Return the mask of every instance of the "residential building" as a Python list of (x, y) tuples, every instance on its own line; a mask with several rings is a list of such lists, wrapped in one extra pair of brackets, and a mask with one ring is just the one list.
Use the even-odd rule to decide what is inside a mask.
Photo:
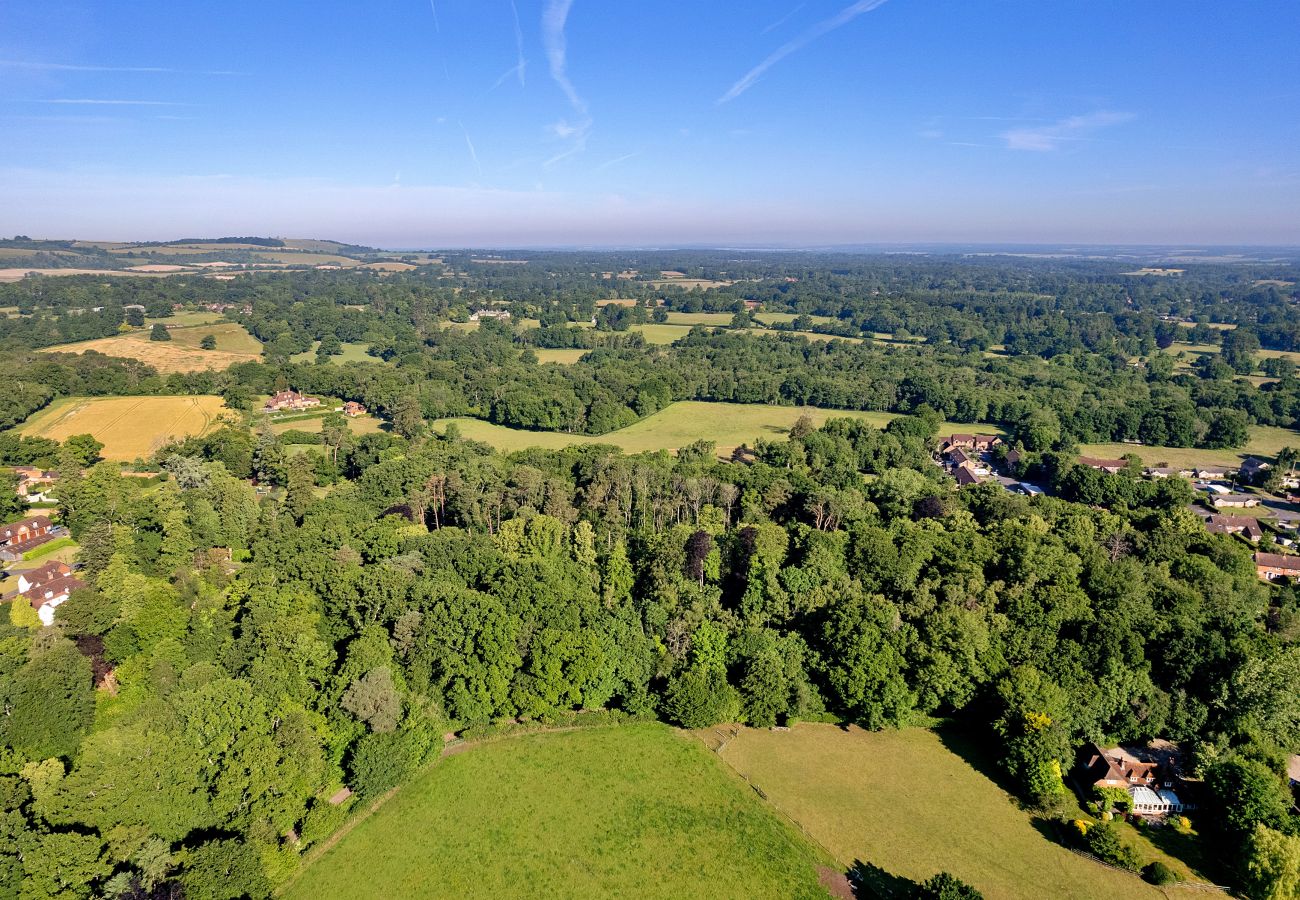
[(348, 401), (343, 404), (343, 412), (345, 416), (353, 418), (366, 415), (368, 410), (363, 404), (353, 401)]
[(1254, 557), (1258, 575), (1261, 579), (1271, 581), (1281, 578), (1293, 578), (1300, 577), (1300, 556), (1295, 556), (1271, 553), (1255, 552)]
[(966, 450), (973, 450), (977, 452), (986, 452), (990, 450), (1001, 442), (1001, 438), (994, 435), (952, 434), (944, 444), (942, 450), (946, 452), (953, 448), (960, 448)]
[(304, 396), (293, 390), (286, 390), (278, 392), (267, 400), (263, 408), (265, 412), (273, 412), (289, 410), (304, 410), (319, 407), (322, 402), (317, 398)]
[(70, 574), (62, 574), (35, 585), (27, 591), (20, 591), (19, 595), (28, 601), (36, 612), (43, 625), (48, 626), (53, 625), (55, 609), (68, 600), (72, 592), (85, 587), (85, 583)]
[(0, 561), (13, 562), (21, 559), (25, 553), (42, 545), (65, 533), (66, 529), (54, 526), (49, 517), (38, 515), (4, 526), (0, 530)]
[(1146, 476), (1153, 479), (1161, 479), (1171, 477), (1178, 477), (1191, 478), (1193, 475), (1193, 470), (1185, 468), (1173, 467), (1148, 467), (1145, 471)]
[(1127, 468), (1128, 464), (1128, 460), (1118, 459), (1111, 459), (1095, 458), (1084, 456), (1079, 457), (1079, 463), (1084, 466), (1111, 474), (1116, 474)]
[(509, 320), (512, 316), (508, 310), (498, 309), (482, 309), (472, 313), (468, 319), (472, 322), (477, 322), (486, 319)]
[(1272, 468), (1271, 464), (1252, 456), (1247, 458), (1240, 466), (1238, 473), (1242, 478), (1253, 484), (1267, 473)]
[(13, 467), (18, 479), (15, 489), (17, 495), (30, 503), (42, 503), (50, 500), (46, 493), (47, 489), (57, 480), (57, 472), (42, 470), (36, 467), (26, 466)]
[(1197, 467), (1194, 474), (1198, 479), (1207, 480), (1219, 480), (1226, 479), (1229, 475), (1231, 470), (1225, 467), (1217, 466), (1206, 466), (1204, 467)]
[(974, 467), (969, 463), (963, 463), (953, 469), (953, 474), (959, 486), (963, 487), (980, 483), (981, 478)]
[(1258, 496), (1250, 494), (1238, 493), (1216, 494), (1210, 496), (1210, 503), (1216, 508), (1252, 508), (1258, 506), (1260, 501)]
[(1258, 520), (1248, 516), (1216, 515), (1209, 516), (1206, 527), (1211, 534), (1242, 535), (1252, 542), (1258, 542), (1263, 536), (1262, 529)]
[(1132, 813), (1146, 817), (1159, 817), (1195, 808), (1195, 803), (1190, 802), (1196, 786), (1183, 776), (1180, 765), (1181, 757), (1177, 746), (1167, 741), (1154, 741), (1143, 747), (1115, 747), (1104, 749), (1095, 744), (1088, 745), (1080, 755), (1081, 773), (1080, 781), (1090, 787), (1122, 789), (1130, 795)]

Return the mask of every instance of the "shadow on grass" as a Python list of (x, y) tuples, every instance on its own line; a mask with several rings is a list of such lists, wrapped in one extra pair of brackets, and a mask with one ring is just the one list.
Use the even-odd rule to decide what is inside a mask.
[(955, 724), (949, 723), (934, 729), (944, 747), (967, 763), (972, 768), (987, 778), (1012, 797), (1016, 797), (1016, 787), (1010, 776), (998, 763), (990, 749), (981, 739), (981, 735)]
[(847, 874), (854, 889), (854, 896), (863, 900), (904, 900), (911, 897), (917, 885), (909, 879), (895, 875), (878, 866), (858, 859)]

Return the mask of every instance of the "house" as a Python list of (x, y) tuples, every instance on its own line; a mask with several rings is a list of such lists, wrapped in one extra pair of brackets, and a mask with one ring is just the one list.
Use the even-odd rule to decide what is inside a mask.
[(953, 474), (959, 486), (963, 487), (980, 483), (981, 479), (974, 467), (969, 463), (963, 463), (954, 469)]
[(53, 471), (45, 471), (36, 467), (22, 466), (13, 468), (19, 479), (15, 487), (16, 495), (31, 503), (42, 503), (51, 500), (44, 491), (57, 480), (57, 473)]
[(1224, 467), (1212, 466), (1198, 467), (1195, 471), (1195, 477), (1204, 480), (1219, 480), (1226, 479), (1229, 475), (1230, 470)]
[(1247, 458), (1240, 466), (1238, 474), (1244, 479), (1253, 484), (1260, 479), (1272, 468), (1271, 464), (1252, 456)]
[(1211, 515), (1207, 521), (1207, 531), (1213, 534), (1236, 535), (1242, 535), (1252, 542), (1257, 542), (1262, 539), (1262, 529), (1257, 519), (1247, 516)]
[(288, 410), (301, 410), (319, 407), (322, 402), (317, 398), (304, 396), (293, 390), (286, 390), (278, 392), (267, 400), (263, 408), (265, 412), (274, 412)]
[(1256, 552), (1254, 556), (1258, 576), (1263, 580), (1271, 581), (1281, 578), (1293, 578), (1300, 577), (1300, 556), (1293, 556), (1280, 554)]
[(1172, 477), (1179, 477), (1190, 478), (1194, 475), (1192, 470), (1175, 467), (1148, 467), (1144, 474), (1149, 478), (1156, 479), (1160, 479)]
[(1079, 459), (1079, 463), (1084, 466), (1111, 474), (1117, 474), (1127, 468), (1128, 464), (1128, 460), (1118, 459), (1106, 459), (1081, 456)]
[(745, 300), (744, 303), (746, 310), (751, 311), (756, 311), (762, 309), (762, 302), (758, 300)]
[[(26, 590), (21, 589), (22, 580), (21, 576), (19, 596), (27, 600), (36, 612), (43, 625), (48, 626), (53, 625), (55, 609), (67, 601), (73, 591), (86, 587), (85, 583), (70, 574), (70, 570), (60, 572), (50, 567), (60, 567), (65, 570), (68, 568), (60, 563), (50, 563), (29, 574), (41, 580), (34, 583)], [(51, 570), (39, 576), (35, 574), (43, 570)]]
[[(1196, 805), (1184, 799), (1194, 788), (1183, 776), (1180, 765), (1181, 757), (1177, 746), (1167, 741), (1154, 741), (1143, 747), (1115, 747), (1104, 749), (1095, 744), (1088, 745), (1080, 756), (1082, 783), (1093, 788), (1113, 788), (1125, 790), (1130, 796), (1132, 812), (1142, 816), (1157, 817), (1192, 809)], [(1175, 789), (1184, 791), (1181, 798)]]
[(353, 401), (346, 401), (343, 406), (343, 412), (345, 416), (353, 418), (366, 415), (367, 411), (366, 407), (361, 403)]
[(1289, 759), (1287, 769), (1289, 782), (1291, 786), (1300, 785), (1300, 755), (1294, 755)]
[(949, 464), (955, 467), (974, 462), (978, 458), (973, 454), (959, 447), (955, 447), (947, 451), (945, 457)]
[(55, 527), (49, 518), (41, 514), (4, 526), (0, 530), (0, 561), (13, 562), (21, 559), (25, 553), (52, 540), (67, 530), (60, 527)]
[(1258, 497), (1250, 494), (1234, 493), (1220, 494), (1216, 493), (1210, 499), (1210, 503), (1216, 508), (1250, 508), (1258, 506), (1260, 501)]
[(477, 322), (486, 319), (508, 320), (512, 317), (508, 310), (496, 309), (484, 309), (473, 312), (468, 319), (472, 322)]
[(987, 452), (1002, 441), (998, 436), (990, 435), (958, 434), (952, 434), (942, 447), (945, 452), (951, 449), (956, 448), (978, 452)]
[(1013, 448), (1007, 451), (1004, 456), (1005, 467), (1009, 470), (1015, 469), (1025, 457), (1019, 450)]

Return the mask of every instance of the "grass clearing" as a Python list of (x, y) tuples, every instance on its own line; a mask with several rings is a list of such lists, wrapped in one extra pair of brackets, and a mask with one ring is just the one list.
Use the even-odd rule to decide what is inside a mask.
[(698, 325), (713, 326), (729, 326), (734, 317), (734, 313), (718, 312), (699, 312), (691, 313), (674, 311), (667, 314), (667, 324), (690, 326)]
[[(901, 877), (919, 882), (944, 869), (978, 888), (988, 900), (1123, 898), (1200, 897), (1204, 893), (1188, 888), (1155, 889), (1135, 876), (1112, 870), (1067, 850), (1041, 832), (1032, 818), (981, 770), (986, 765), (957, 737), (916, 728), (876, 733), (828, 725), (800, 724), (785, 732), (743, 729), (717, 754), (846, 866), (860, 860), (873, 867), (883, 884)], [(713, 729), (700, 733), (702, 739), (716, 743)]]
[(151, 326), (159, 323), (167, 326), (184, 327), (220, 323), (226, 321), (221, 313), (209, 311), (187, 311), (177, 313), (168, 317), (146, 317), (145, 322), (146, 326)]
[(639, 332), (648, 344), (657, 345), (666, 345), (671, 344), (687, 336), (690, 330), (694, 326), (653, 323), (629, 326), (628, 332)]
[[(793, 313), (769, 312), (761, 312), (754, 315), (757, 320), (767, 325), (780, 324), (786, 324), (794, 321), (800, 315)], [(834, 317), (819, 315), (809, 315), (808, 318), (815, 324), (831, 324), (839, 320)]]
[[(628, 453), (674, 450), (699, 440), (715, 441), (720, 454), (727, 455), (741, 443), (752, 444), (760, 438), (781, 440), (801, 415), (808, 414), (818, 426), (830, 418), (852, 418), (883, 428), (897, 414), (756, 404), (738, 404), (692, 401), (680, 401), (626, 428), (601, 436), (582, 435), (514, 429), (473, 418), (442, 419), (432, 423), (441, 433), (450, 422), (455, 422), (464, 437), (487, 443), (504, 452), (531, 448), (560, 449), (575, 445), (600, 444), (616, 446)], [(986, 424), (944, 425), (945, 431), (956, 428), (998, 433), (1000, 429)]]
[(646, 724), (524, 736), (478, 746), (442, 760), (407, 786), (311, 865), (282, 894), (289, 900), (334, 900), (338, 898), (492, 898), (525, 896), (579, 898), (644, 897), (825, 898), (816, 869), (827, 861), (695, 741), (665, 727)]
[[(381, 363), (385, 361), (377, 357), (368, 355), (369, 344), (361, 343), (342, 343), (342, 353), (338, 355), (329, 357), (329, 362), (334, 365), (341, 365), (352, 362)], [(311, 350), (293, 355), (290, 360), (296, 363), (314, 363), (316, 358), (315, 352), (320, 342), (315, 341)]]
[(216, 338), (216, 351), (251, 356), (260, 356), (263, 345), (242, 326), (236, 323), (215, 324), (173, 328), (169, 330), (173, 342), (181, 346), (192, 348), (198, 351), (201, 341), (208, 336)]
[(147, 457), (171, 440), (205, 433), (217, 426), (219, 415), (227, 409), (221, 397), (201, 395), (91, 398), (68, 398), (59, 400), (29, 418), (15, 430), (22, 434), (62, 441), (75, 434), (90, 434), (105, 445), (100, 454), (107, 460), (126, 461)]
[(559, 349), (537, 348), (534, 351), (540, 363), (556, 363), (566, 365), (576, 364), (590, 349)]
[[(310, 433), (318, 433), (322, 431), (325, 414), (313, 417), (286, 421), (271, 420), (270, 427), (275, 434), (282, 434), (288, 431), (298, 431)], [(368, 415), (346, 419), (350, 432), (358, 436), (382, 431), (383, 420)]]

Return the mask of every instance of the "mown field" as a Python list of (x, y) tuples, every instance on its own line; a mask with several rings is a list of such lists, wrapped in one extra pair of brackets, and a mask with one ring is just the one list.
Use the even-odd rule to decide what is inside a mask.
[(225, 409), (223, 398), (215, 396), (150, 396), (146, 397), (68, 398), (59, 400), (32, 416), (15, 430), (23, 434), (44, 437), (62, 441), (75, 434), (90, 434), (105, 445), (100, 455), (109, 460), (128, 461), (148, 456), (172, 439), (201, 434), (215, 427), (219, 416)]
[[(883, 428), (896, 414), (754, 404), (736, 404), (690, 401), (680, 401), (626, 428), (601, 436), (575, 435), (553, 432), (534, 432), (497, 425), (479, 419), (465, 418), (436, 420), (433, 424), (440, 433), (454, 421), (464, 437), (487, 443), (505, 452), (529, 448), (560, 449), (577, 444), (607, 444), (616, 446), (629, 453), (676, 449), (699, 440), (715, 441), (719, 454), (725, 455), (742, 443), (751, 445), (760, 438), (782, 439), (800, 416), (806, 413), (819, 425), (830, 418), (844, 417), (857, 419)], [(998, 428), (985, 424), (947, 424), (944, 429), (975, 430), (997, 434)]]
[[(1107, 868), (1065, 849), (1040, 831), (1035, 822), (991, 779), (955, 750), (971, 754), (956, 740), (917, 728), (876, 733), (828, 725), (800, 724), (785, 732), (744, 729), (723, 744), (719, 757), (761, 790), (770, 802), (794, 820), (847, 867), (859, 860), (873, 868), (873, 880), (889, 887), (894, 879), (924, 880), (942, 869), (951, 872), (980, 890), (988, 900), (1096, 900), (1104, 898), (1204, 897), (1203, 892), (1189, 888), (1155, 889), (1136, 876)], [(698, 733), (708, 745), (718, 747), (721, 737), (715, 728)]]
[(818, 867), (829, 862), (694, 740), (660, 725), (628, 725), (515, 738), (483, 745), (443, 759), (407, 786), (303, 871), (282, 895), (290, 900), (546, 897), (581, 898), (826, 898), (818, 882)]
[[(171, 341), (150, 341), (148, 328), (116, 336), (43, 348), (42, 352), (82, 353), (92, 350), (111, 356), (137, 359), (157, 369), (160, 373), (189, 372), (207, 369), (223, 369), (240, 362), (260, 360), (261, 344), (239, 325), (232, 322), (169, 329)], [(199, 343), (208, 333), (217, 337), (217, 350), (199, 350)]]

